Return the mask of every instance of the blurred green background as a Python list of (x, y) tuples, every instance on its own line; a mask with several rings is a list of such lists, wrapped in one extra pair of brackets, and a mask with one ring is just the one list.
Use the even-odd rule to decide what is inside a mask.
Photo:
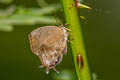
[[(56, 76), (59, 77), (59, 74), (56, 74), (52, 69), (48, 75), (45, 73), (45, 69), (39, 69), (38, 66), (40, 66), (40, 62), (39, 58), (32, 53), (30, 49), (28, 38), (28, 34), (34, 29), (40, 26), (49, 25), (59, 25), (59, 21), (58, 19), (56, 23), (56, 17), (59, 16), (59, 18), (63, 20), (65, 16), (60, 16), (59, 8), (56, 8), (60, 5), (56, 6), (55, 4), (57, 4), (61, 1), (57, 0), (44, 0), (31, 0), (0, 0), (0, 80), (61, 80), (59, 79), (55, 79)], [(119, 76), (120, 68), (119, 60), (120, 52), (119, 47), (120, 49), (120, 0), (85, 0), (81, 2), (93, 8), (92, 10), (82, 9), (80, 9), (80, 15), (85, 17), (87, 19), (83, 20), (81, 19), (83, 29), (88, 52), (89, 60), (91, 66), (92, 72), (93, 72), (97, 75), (97, 79), (95, 80), (120, 80)], [(62, 74), (62, 70), (64, 72), (69, 72), (73, 74), (71, 75), (75, 75), (75, 73), (71, 54), (67, 53), (69, 54), (65, 56), (61, 64), (57, 66), (57, 68)], [(60, 79), (63, 80), (71, 80), (69, 79)], [(56, 10), (55, 14), (52, 13)], [(52, 7), (48, 7), (51, 6), (52, 4)]]

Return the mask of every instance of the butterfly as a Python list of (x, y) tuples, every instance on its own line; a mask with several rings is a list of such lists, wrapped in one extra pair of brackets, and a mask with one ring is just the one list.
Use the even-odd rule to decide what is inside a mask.
[(52, 69), (58, 73), (60, 72), (57, 70), (56, 69), (56, 65), (61, 63), (62, 59), (64, 54), (67, 54), (67, 45), (68, 33), (66, 28), (62, 25), (58, 26), (60, 27), (54, 26), (43, 26), (36, 29), (31, 32), (28, 37), (30, 42), (30, 46), (33, 53), (39, 57), (42, 64), (42, 67), (46, 67), (46, 73), (48, 74), (50, 69)]

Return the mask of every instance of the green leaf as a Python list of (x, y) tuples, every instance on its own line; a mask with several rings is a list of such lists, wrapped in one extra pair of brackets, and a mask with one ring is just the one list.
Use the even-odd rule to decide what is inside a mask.
[(7, 17), (11, 15), (12, 15), (16, 8), (16, 6), (14, 5), (10, 5), (10, 6), (5, 9), (6, 10), (0, 9), (0, 18)]
[[(57, 10), (60, 6), (59, 4), (54, 4), (41, 8), (32, 8), (16, 7), (16, 12), (13, 10), (15, 10), (15, 6), (11, 6), (7, 8), (7, 9), (3, 11), (4, 10), (0, 10), (0, 16), (1, 14), (0, 19), (0, 24), (3, 24), (1, 25), (6, 27), (2, 27), (1, 26), (1, 30), (3, 30), (4, 32), (5, 28), (6, 30), (7, 31), (12, 31), (13, 29), (14, 28), (10, 26), (13, 25), (28, 25), (43, 24), (53, 24), (51, 25), (61, 23), (61, 21), (57, 18), (56, 18), (53, 16), (45, 16), (45, 14), (53, 14), (53, 12)], [(5, 26), (9, 26), (7, 27)], [(7, 29), (6, 28), (9, 28)]]
[(44, 7), (48, 5), (46, 1), (44, 0), (36, 0), (38, 4), (40, 7)]
[(60, 8), (60, 4), (56, 4), (58, 3), (54, 4), (51, 4), (45, 7), (39, 8), (30, 8), (18, 7), (18, 11), (17, 14), (23, 14), (36, 15), (36, 16), (39, 15), (52, 14), (54, 14), (52, 13)]
[(10, 25), (0, 24), (0, 31), (4, 31), (9, 32), (13, 31), (14, 27)]
[(56, 23), (56, 17), (55, 19), (55, 17), (49, 16), (39, 16), (27, 15), (19, 14), (17, 15), (17, 14), (10, 17), (1, 19), (0, 20), (0, 24), (6, 24), (10, 25), (8, 24), (13, 25), (28, 25), (41, 24), (59, 24), (57, 23), (58, 21), (59, 23), (60, 21), (61, 20), (57, 19), (57, 22)]
[(0, 3), (8, 4), (12, 2), (14, 0), (0, 0)]

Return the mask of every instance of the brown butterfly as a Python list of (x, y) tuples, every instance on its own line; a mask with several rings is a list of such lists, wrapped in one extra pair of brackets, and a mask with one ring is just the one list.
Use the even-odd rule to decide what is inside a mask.
[(46, 73), (49, 73), (49, 70), (52, 69), (58, 73), (60, 73), (55, 69), (57, 68), (55, 68), (57, 64), (58, 64), (62, 61), (63, 55), (67, 53), (67, 40), (68, 36), (67, 29), (62, 25), (58, 26), (60, 27), (54, 26), (44, 26), (36, 29), (31, 32), (28, 37), (29, 37), (30, 44), (32, 52), (38, 56), (39, 56), (40, 59), (42, 64), (42, 67), (46, 67)]

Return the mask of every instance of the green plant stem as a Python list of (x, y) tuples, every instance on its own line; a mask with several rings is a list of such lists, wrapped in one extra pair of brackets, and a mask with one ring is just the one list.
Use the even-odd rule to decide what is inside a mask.
[[(72, 52), (72, 54), (73, 58), (76, 71), (76, 72), (78, 79), (79, 80), (92, 80), (91, 70), (90, 69), (88, 61), (87, 53), (84, 42), (82, 28), (80, 23), (80, 19), (79, 19), (80, 17), (78, 13), (77, 9), (75, 5), (75, 0), (61, 0), (61, 1), (64, 11), (66, 24), (69, 24), (68, 27), (71, 31), (69, 32), (73, 34), (69, 36), (69, 39), (72, 40), (72, 43), (70, 43), (71, 48)], [(77, 55), (80, 54), (82, 56), (83, 60), (83, 64), (81, 68), (80, 69), (77, 63)]]

